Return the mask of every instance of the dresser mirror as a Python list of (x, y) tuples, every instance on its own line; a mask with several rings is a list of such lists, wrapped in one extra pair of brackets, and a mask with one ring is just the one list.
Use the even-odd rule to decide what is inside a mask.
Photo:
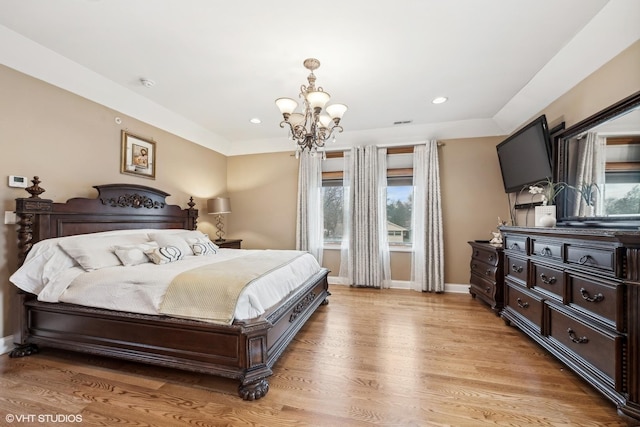
[(556, 139), (556, 180), (568, 183), (570, 187), (562, 192), (557, 200), (559, 226), (595, 227), (602, 228), (640, 228), (640, 91), (563, 131)]

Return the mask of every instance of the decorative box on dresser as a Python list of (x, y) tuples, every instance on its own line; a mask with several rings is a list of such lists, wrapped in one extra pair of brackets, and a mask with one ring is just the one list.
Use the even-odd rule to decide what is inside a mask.
[(472, 251), (470, 266), (470, 284), (469, 293), (474, 297), (480, 299), (488, 304), (498, 315), (503, 306), (503, 268), (502, 245), (490, 244), (489, 242), (469, 241)]
[(549, 228), (506, 227), (500, 227), (503, 234), (505, 287), (502, 317), (506, 322), (519, 328), (616, 404), (621, 414), (640, 420), (640, 232), (607, 229)]

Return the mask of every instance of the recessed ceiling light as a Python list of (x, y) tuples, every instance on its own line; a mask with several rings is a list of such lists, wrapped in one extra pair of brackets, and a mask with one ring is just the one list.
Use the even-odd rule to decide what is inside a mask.
[(437, 97), (432, 100), (433, 105), (434, 104), (440, 104), (445, 102), (449, 99), (446, 97)]
[(259, 124), (261, 123), (261, 119), (257, 118), (254, 118), (250, 119), (250, 122), (254, 124)]

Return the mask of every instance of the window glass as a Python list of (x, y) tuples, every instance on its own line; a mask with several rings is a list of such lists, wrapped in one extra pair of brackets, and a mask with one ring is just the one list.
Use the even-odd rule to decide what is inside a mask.
[(408, 244), (412, 244), (412, 236), (411, 232), (413, 205), (413, 186), (411, 177), (389, 177), (387, 181), (387, 220), (388, 240), (390, 245)]
[(640, 173), (636, 172), (628, 173), (630, 172), (623, 173), (607, 172), (605, 182), (605, 215), (640, 215)]
[(344, 188), (341, 180), (323, 180), (322, 194), (323, 200), (324, 234), (324, 241), (328, 243), (340, 243), (343, 235), (343, 218)]

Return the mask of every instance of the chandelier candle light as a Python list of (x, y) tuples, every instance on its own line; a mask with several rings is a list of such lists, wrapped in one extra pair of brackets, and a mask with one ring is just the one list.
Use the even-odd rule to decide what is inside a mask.
[(291, 139), (297, 143), (296, 158), (302, 152), (308, 149), (312, 154), (322, 151), (326, 141), (333, 137), (335, 142), (334, 132), (342, 132), (343, 128), (339, 123), (347, 108), (345, 104), (332, 104), (325, 107), (331, 96), (320, 87), (315, 86), (316, 78), (313, 71), (320, 67), (319, 59), (309, 58), (303, 62), (304, 67), (311, 71), (307, 78), (308, 86), (302, 84), (299, 97), (303, 99), (302, 113), (295, 112), (299, 102), (290, 98), (278, 98), (275, 102), (283, 116), (283, 120), (279, 126), (283, 128), (288, 125)]

